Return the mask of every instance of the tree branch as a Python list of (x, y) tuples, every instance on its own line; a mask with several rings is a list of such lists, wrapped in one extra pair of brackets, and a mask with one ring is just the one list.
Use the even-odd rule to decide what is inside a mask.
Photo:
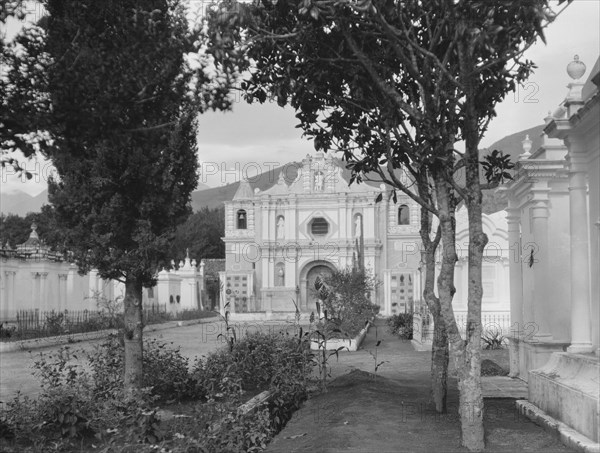
[(422, 118), (422, 114), (414, 109), (408, 104), (404, 102), (398, 92), (388, 85), (386, 81), (381, 78), (373, 68), (372, 64), (364, 53), (360, 50), (355, 42), (345, 29), (343, 33), (345, 39), (361, 63), (361, 64), (365, 70), (384, 95), (390, 97), (397, 105), (403, 111), (419, 120)]

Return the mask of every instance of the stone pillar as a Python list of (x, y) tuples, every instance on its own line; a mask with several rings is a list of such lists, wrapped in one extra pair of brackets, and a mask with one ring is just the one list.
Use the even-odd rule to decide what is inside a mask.
[(67, 274), (60, 273), (62, 274), (58, 274), (58, 279), (57, 302), (57, 307), (59, 310), (66, 309), (67, 307), (66, 286), (67, 288)]
[(14, 317), (16, 314), (16, 309), (14, 301), (15, 291), (15, 279), (16, 271), (4, 271), (5, 283), (4, 291), (5, 289), (4, 304), (4, 311), (2, 314), (5, 318)]
[(532, 189), (534, 196), (531, 208), (531, 212), (533, 239), (537, 246), (537, 254), (534, 250), (534, 260), (533, 264), (534, 274), (534, 284), (533, 307), (534, 321), (536, 325), (536, 332), (533, 338), (538, 341), (545, 341), (553, 339), (549, 327), (548, 316), (552, 316), (551, 309), (548, 305), (550, 301), (546, 289), (545, 280), (548, 276), (547, 270), (549, 257), (548, 252), (548, 217), (549, 217), (547, 188)]
[(169, 272), (163, 268), (158, 274), (157, 280), (156, 291), (156, 299), (158, 304), (165, 304), (169, 310), (169, 306), (170, 284)]
[(570, 216), (570, 244), (571, 252), (570, 256), (571, 274), (571, 344), (566, 351), (573, 353), (589, 353), (594, 351), (591, 340), (591, 312), (589, 292), (590, 288), (589, 272), (590, 274), (587, 203), (586, 161), (579, 151), (577, 143), (567, 141), (569, 149), (568, 159), (569, 165), (569, 194)]
[(509, 353), (510, 355), (510, 368), (509, 377), (517, 377), (519, 374), (519, 343), (523, 330), (523, 296), (522, 273), (522, 261), (521, 250), (522, 252), (520, 225), (520, 210), (512, 205), (511, 201), (509, 201), (509, 208), (506, 209), (507, 213), (509, 252), (510, 297), (511, 332)]

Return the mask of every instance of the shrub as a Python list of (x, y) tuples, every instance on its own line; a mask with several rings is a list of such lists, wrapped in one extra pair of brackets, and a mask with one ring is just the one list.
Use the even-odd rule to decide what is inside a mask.
[[(312, 369), (311, 356), (307, 341), (288, 334), (251, 334), (234, 344), (232, 349), (224, 348), (195, 363), (192, 373), (188, 371), (188, 363), (179, 351), (155, 340), (146, 340), (144, 351), (145, 382), (150, 388), (132, 394), (124, 390), (122, 381), (123, 347), (117, 336), (111, 336), (87, 355), (89, 368), (78, 362), (78, 352), (66, 346), (51, 354), (40, 354), (35, 363), (36, 375), (41, 379), (42, 393), (36, 401), (18, 396), (0, 412), (1, 437), (13, 441), (16, 451), (83, 451), (85, 446), (104, 445), (104, 451), (138, 452), (163, 451), (213, 451), (250, 452), (262, 450), (274, 434), (280, 430), (307, 397), (307, 385)], [(195, 410), (199, 412), (188, 421), (165, 427), (155, 406), (156, 402), (170, 399), (203, 400)], [(251, 413), (242, 416), (236, 412), (244, 389), (271, 390), (272, 399)]]
[(5, 327), (3, 323), (0, 323), (0, 339), (6, 339), (10, 338), (15, 334), (16, 330), (16, 326), (7, 326)]
[(90, 372), (76, 362), (78, 358), (77, 353), (66, 346), (59, 349), (56, 353), (40, 354), (34, 363), (35, 373), (40, 380), (42, 390), (38, 399), (34, 400), (18, 395), (3, 410), (0, 417), (1, 423), (12, 436), (18, 447), (16, 451), (21, 451), (23, 446), (32, 446), (34, 451), (46, 451), (45, 446), (40, 450), (36, 446), (53, 444), (56, 451), (68, 450), (85, 439), (100, 439), (107, 429), (117, 431), (126, 427), (130, 436), (137, 440), (144, 439), (147, 434), (147, 426), (140, 422), (144, 414), (149, 411), (153, 401), (148, 392), (127, 393), (116, 386), (100, 395), (93, 390), (100, 385), (94, 381), (94, 371)]
[[(172, 348), (167, 344), (154, 339), (145, 339), (143, 351), (144, 380), (143, 386), (150, 389), (150, 394), (159, 401), (180, 400), (194, 396), (195, 388), (188, 371), (188, 359), (181, 355), (179, 348)], [(107, 340), (87, 356), (91, 368), (95, 387), (94, 391), (100, 395), (107, 395), (117, 390), (123, 390), (123, 382), (122, 375), (124, 364), (124, 348), (117, 335), (110, 335)]]
[(204, 361), (198, 360), (195, 365), (192, 373), (196, 384), (196, 388), (201, 387), (198, 391), (205, 394), (209, 398), (219, 398), (225, 395), (234, 396), (245, 390), (276, 388), (280, 385), (296, 378), (306, 381), (311, 372), (312, 366), (308, 344), (288, 335), (253, 333), (232, 344), (231, 350), (223, 349), (209, 355)]
[(492, 330), (484, 333), (481, 338), (484, 345), (484, 349), (501, 349), (504, 347), (506, 340), (505, 336), (503, 336), (499, 330)]
[(406, 339), (413, 339), (413, 317), (412, 313), (401, 313), (390, 316), (387, 321), (390, 333), (397, 335), (401, 338)]
[(332, 271), (331, 275), (318, 279), (315, 283), (315, 293), (322, 301), (322, 307), (327, 321), (319, 326), (320, 330), (330, 334), (341, 331), (341, 336), (355, 337), (365, 326), (365, 322), (378, 314), (380, 308), (369, 300), (370, 292), (374, 290), (377, 285), (376, 280), (363, 270), (350, 269)]

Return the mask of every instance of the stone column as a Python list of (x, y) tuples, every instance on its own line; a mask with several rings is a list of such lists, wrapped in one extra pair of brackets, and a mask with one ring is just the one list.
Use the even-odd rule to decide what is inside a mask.
[(47, 279), (48, 275), (48, 272), (43, 272), (39, 274), (41, 279), (40, 284), (40, 305), (45, 308), (43, 309), (47, 311), (54, 307), (49, 307), (48, 283)]
[(547, 269), (549, 257), (548, 252), (548, 217), (549, 217), (547, 188), (537, 188), (532, 190), (534, 197), (532, 201), (531, 212), (533, 239), (537, 247), (537, 254), (534, 250), (534, 260), (533, 264), (534, 274), (534, 284), (533, 307), (534, 321), (536, 325), (536, 332), (533, 338), (538, 341), (544, 341), (551, 340), (552, 336), (550, 332), (548, 318), (551, 314), (551, 310), (548, 305), (550, 301), (546, 289), (545, 280), (548, 276)]
[(571, 252), (570, 256), (571, 274), (571, 344), (566, 351), (573, 353), (589, 353), (594, 351), (591, 340), (591, 314), (589, 293), (590, 289), (589, 272), (590, 274), (587, 203), (586, 161), (580, 152), (578, 144), (567, 140), (569, 151), (567, 158), (569, 163), (569, 194), (570, 216), (570, 244)]
[(511, 334), (510, 341), (510, 368), (509, 377), (517, 377), (519, 374), (519, 340), (523, 331), (523, 296), (522, 273), (522, 261), (521, 250), (522, 252), (520, 225), (520, 210), (514, 206), (509, 199), (509, 208), (506, 209), (507, 213), (509, 252), (510, 297)]
[(16, 271), (4, 271), (5, 281), (5, 292), (4, 305), (5, 309), (3, 315), (7, 318), (16, 316), (16, 309), (14, 301), (15, 291), (15, 279)]
[(58, 288), (57, 295), (58, 293), (57, 301), (57, 305), (58, 309), (66, 309), (67, 307), (66, 291), (67, 281), (67, 274), (62, 274), (58, 274)]

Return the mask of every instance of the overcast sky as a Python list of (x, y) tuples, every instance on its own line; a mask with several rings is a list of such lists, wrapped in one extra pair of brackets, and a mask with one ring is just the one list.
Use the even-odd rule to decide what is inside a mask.
[[(301, 130), (296, 128), (296, 120), (292, 109), (283, 109), (274, 104), (250, 105), (241, 101), (234, 103), (232, 112), (205, 113), (200, 119), (198, 135), (199, 159), (201, 166), (200, 182), (214, 187), (237, 180), (241, 171), (245, 171), (251, 176), (259, 170), (265, 171), (274, 166), (301, 159), (308, 153), (314, 153), (313, 143), (301, 138)], [(575, 0), (567, 9), (546, 31), (547, 46), (540, 41), (526, 52), (526, 58), (534, 61), (538, 67), (528, 81), (513, 95), (509, 95), (497, 108), (497, 116), (491, 123), (488, 131), (482, 142), (482, 147), (486, 147), (504, 136), (541, 124), (548, 111), (554, 110), (565, 97), (570, 79), (566, 73), (566, 67), (576, 53), (588, 68), (584, 80), (600, 54), (600, 0)], [(2, 191), (22, 190), (34, 195), (46, 188), (43, 179), (24, 183), (14, 176), (2, 174)], [(31, 162), (28, 167), (34, 168), (35, 163)], [(42, 162), (37, 168), (44, 168)]]

